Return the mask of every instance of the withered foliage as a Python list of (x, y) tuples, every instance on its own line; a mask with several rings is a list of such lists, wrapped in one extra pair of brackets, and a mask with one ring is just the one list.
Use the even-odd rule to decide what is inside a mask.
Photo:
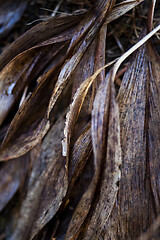
[[(130, 59), (119, 89), (115, 85), (114, 68), (110, 69), (107, 74), (104, 69), (107, 32), (108, 24), (112, 22), (140, 4), (144, 0), (127, 0), (123, 1), (108, 0), (89, 1), (89, 9), (76, 14), (54, 17), (36, 25), (26, 32), (4, 50), (0, 56), (0, 202), (0, 239), (19, 240), (55, 240), (77, 240), (100, 240), (160, 239), (160, 166), (159, 161), (160, 147), (160, 58), (153, 45), (151, 39), (140, 47)], [(4, 37), (23, 13), (28, 1), (13, 1), (0, 1), (0, 21), (4, 21), (0, 29), (0, 37)], [(141, 34), (141, 39), (148, 34), (152, 29), (153, 16), (155, 1), (152, 2), (148, 20)], [(76, 4), (83, 5), (85, 1), (77, 1)], [(11, 20), (13, 11), (16, 16)], [(62, 1), (58, 2), (57, 9)]]

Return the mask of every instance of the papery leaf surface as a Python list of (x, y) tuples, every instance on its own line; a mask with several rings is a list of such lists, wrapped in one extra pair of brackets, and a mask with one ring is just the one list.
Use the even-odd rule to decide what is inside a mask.
[[(24, 103), (23, 108), (20, 109), (13, 120), (10, 126), (8, 133), (5, 138), (3, 145), (0, 152), (0, 159), (4, 160), (17, 157), (24, 154), (32, 148), (39, 142), (49, 129), (49, 122), (50, 114), (52, 110), (69, 80), (69, 79), (89, 46), (102, 25), (108, 16), (108, 21), (112, 21), (118, 17), (117, 13), (121, 7), (117, 6), (116, 10), (111, 11), (111, 6), (114, 7), (114, 2), (106, 2), (102, 1), (97, 7), (98, 14), (96, 19), (98, 19), (97, 21), (93, 21), (93, 24), (89, 24), (88, 29), (87, 35), (81, 36), (77, 35), (76, 41), (78, 45), (74, 47), (74, 40), (71, 44), (67, 56), (61, 56), (61, 58), (56, 64), (56, 66), (38, 80), (39, 84), (35, 91), (33, 93), (31, 97)], [(97, 14), (97, 11), (92, 10), (92, 14)], [(140, 2), (134, 1), (134, 6)], [(109, 17), (111, 13), (115, 12), (112, 16), (113, 17)], [(133, 7), (133, 3), (131, 2), (131, 7)], [(122, 14), (125, 12), (123, 8)], [(62, 68), (59, 74), (60, 67)], [(128, 1), (126, 2), (127, 6), (128, 6)], [(47, 105), (48, 107), (47, 112), (46, 109)], [(29, 116), (33, 116), (30, 119)], [(88, 17), (86, 17), (87, 22)], [(38, 112), (38, 116), (36, 115)]]
[(61, 141), (63, 137), (63, 130), (65, 121), (64, 114), (62, 114), (50, 130), (46, 136), (42, 144), (41, 149), (37, 156), (34, 160), (34, 166), (32, 170), (27, 189), (26, 197), (22, 201), (20, 209), (20, 215), (16, 227), (14, 227), (13, 232), (10, 239), (23, 239), (21, 238), (28, 240), (33, 238), (49, 221), (56, 213), (59, 208), (66, 193), (68, 185), (68, 175), (66, 163), (66, 158), (61, 156)]
[(160, 170), (159, 166), (160, 144), (160, 70), (160, 59), (150, 41), (141, 47), (135, 54), (128, 67), (123, 79), (121, 87), (118, 95), (118, 99), (120, 111), (121, 139), (122, 149), (122, 178), (120, 182), (119, 192), (112, 216), (105, 228), (106, 233), (105, 237), (108, 238), (135, 239), (139, 237), (143, 231), (147, 229), (154, 220), (159, 212), (160, 206)]
[(62, 37), (63, 39), (67, 37), (69, 36), (71, 39), (73, 35), (75, 30), (76, 25), (79, 23), (84, 16), (84, 14), (79, 14), (81, 15), (72, 15), (60, 17), (57, 17), (51, 18), (44, 22), (38, 24), (33, 27), (26, 32), (15, 41), (0, 54), (0, 70), (2, 70), (5, 66), (8, 63), (16, 56), (21, 53), (37, 45), (42, 43), (51, 39), (52, 42), (62, 41)]
[(74, 213), (66, 235), (66, 239), (77, 239), (78, 237), (81, 239), (97, 239), (104, 226), (106, 221), (112, 210), (116, 196), (118, 190), (117, 181), (119, 181), (120, 175), (119, 165), (121, 164), (120, 132), (119, 125), (119, 118), (118, 105), (115, 101), (115, 92), (113, 84), (109, 74), (104, 82), (102, 82), (98, 91), (94, 102), (94, 106), (92, 114), (92, 137), (94, 152), (94, 162), (95, 172), (91, 183), (87, 190), (82, 197)]

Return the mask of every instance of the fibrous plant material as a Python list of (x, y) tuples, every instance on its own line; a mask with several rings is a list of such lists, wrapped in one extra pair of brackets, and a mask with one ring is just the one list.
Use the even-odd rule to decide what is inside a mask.
[[(81, 240), (114, 239), (118, 240), (135, 239), (151, 236), (158, 240), (159, 234), (159, 201), (160, 197), (159, 154), (160, 145), (159, 130), (160, 123), (159, 104), (160, 60), (158, 54), (155, 50), (150, 39), (160, 29), (160, 25), (151, 32), (155, 5), (155, 1), (152, 2), (148, 20), (136, 45), (129, 50), (121, 57), (105, 66), (108, 24), (133, 9), (143, 1), (139, 0), (128, 0), (121, 2), (114, 0), (89, 1), (90, 9), (77, 14), (54, 17), (36, 25), (5, 49), (0, 56), (0, 106), (1, 143), (0, 150), (0, 177), (1, 181), (0, 192), (0, 239), (19, 240), (77, 239)], [(135, 52), (129, 63), (119, 88), (115, 87), (115, 78), (120, 65), (132, 52)], [(105, 67), (116, 63), (106, 74)], [(77, 1), (76, 5), (83, 5), (85, 1)], [(64, 1), (61, 1), (56, 9), (60, 8)]]

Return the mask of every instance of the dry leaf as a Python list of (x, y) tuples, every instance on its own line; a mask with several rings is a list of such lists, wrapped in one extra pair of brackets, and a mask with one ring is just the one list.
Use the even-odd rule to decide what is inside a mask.
[(0, 170), (0, 183), (1, 181), (0, 190), (0, 211), (2, 211), (7, 204), (12, 198), (19, 188), (21, 186), (23, 186), (24, 181), (29, 170), (29, 163), (30, 163), (28, 154), (15, 160), (10, 161), (5, 163), (2, 163)]
[[(119, 103), (121, 108), (120, 121), (118, 104), (115, 98), (115, 89), (113, 81), (114, 69), (110, 71), (106, 78), (104, 76), (105, 72), (103, 67), (105, 60), (106, 25), (138, 4), (141, 0), (128, 0), (115, 6), (115, 0), (97, 0), (88, 12), (75, 17), (69, 16), (55, 19), (55, 29), (53, 19), (38, 25), (25, 34), (0, 56), (0, 63), (4, 61), (4, 66), (0, 74), (3, 77), (1, 81), (1, 89), (3, 104), (3, 108), (8, 105), (6, 112), (1, 119), (2, 121), (6, 118), (2, 130), (7, 128), (6, 124), (11, 120), (6, 116), (18, 103), (24, 89), (28, 84), (30, 92), (11, 123), (0, 150), (0, 161), (19, 157), (29, 151), (30, 159), (33, 165), (30, 173), (27, 168), (23, 170), (24, 176), (9, 168), (9, 163), (0, 163), (9, 170), (2, 180), (2, 187), (0, 193), (2, 197), (2, 209), (19, 188), (17, 201), (11, 209), (6, 226), (6, 238), (12, 240), (28, 240), (35, 239), (48, 240), (54, 238), (58, 240), (67, 239), (128, 239), (135, 234), (135, 228), (141, 228), (140, 219), (135, 219), (137, 212), (145, 212), (144, 208), (154, 199), (153, 207), (149, 208), (150, 220), (156, 219), (152, 215), (159, 215), (159, 173), (158, 156), (159, 150), (155, 143), (159, 141), (158, 133), (152, 126), (159, 124), (159, 94), (159, 59), (156, 55), (150, 43), (141, 49), (130, 70), (126, 74), (124, 82), (121, 87), (119, 98)], [(61, 144), (63, 138), (65, 108), (69, 105), (72, 81), (73, 85), (72, 92), (73, 100), (67, 118), (65, 130), (65, 138), (63, 143), (64, 157), (62, 157)], [(119, 186), (121, 158), (120, 133), (120, 122), (122, 127), (121, 132), (121, 138), (123, 150), (123, 177), (120, 183), (120, 191), (117, 198)], [(15, 87), (13, 101), (8, 98), (4, 101), (3, 94), (12, 91), (11, 86)], [(13, 168), (23, 166), (23, 161), (19, 159), (11, 161)], [(133, 193), (133, 198), (128, 197), (134, 209), (127, 208), (126, 196)], [(88, 165), (91, 170), (88, 182), (83, 178)], [(146, 171), (142, 178), (142, 185), (138, 174), (141, 166)], [(20, 181), (24, 182), (26, 170), (28, 174), (24, 189), (20, 188)], [(136, 140), (133, 135), (130, 146), (127, 133), (133, 134), (137, 131)], [(157, 80), (155, 85), (149, 83), (150, 78)], [(132, 124), (133, 128), (129, 129), (132, 119), (136, 119), (136, 123)], [(140, 72), (134, 72), (138, 61)], [(145, 194), (140, 198), (144, 203), (140, 205), (139, 194)], [(140, 161), (144, 157), (147, 165)], [(136, 192), (137, 183), (141, 191)], [(142, 214), (143, 222), (148, 218)], [(128, 83), (128, 76), (134, 83)], [(82, 182), (86, 183), (85, 188), (81, 187)], [(0, 227), (0, 239), (3, 237)], [(34, 35), (33, 42), (29, 39)], [(91, 76), (98, 68), (100, 70)], [(129, 188), (132, 183), (134, 189)], [(152, 214), (153, 209), (158, 211)], [(145, 68), (142, 72), (140, 66)], [(33, 83), (37, 86), (31, 88)], [(141, 120), (144, 124), (142, 130)], [(153, 147), (158, 152), (153, 152)], [(128, 176), (128, 172), (134, 175)], [(141, 84), (144, 79), (145, 85)], [(139, 144), (141, 148), (137, 151)], [(134, 162), (132, 158), (135, 153)], [(9, 173), (11, 177), (8, 182)], [(134, 224), (137, 220), (138, 226)], [(4, 173), (2, 168), (0, 173)], [(133, 145), (136, 150), (132, 149)], [(130, 157), (131, 161), (127, 162)], [(140, 141), (137, 137), (141, 137)]]
[(70, 180), (69, 187), (69, 191), (73, 189), (72, 188), (79, 175), (80, 175), (89, 157), (92, 150), (91, 137), (91, 133), (90, 124), (88, 124), (85, 129), (75, 143), (70, 157), (69, 168), (69, 182)]
[(50, 19), (44, 22), (40, 23), (33, 27), (21, 36), (15, 41), (7, 48), (4, 50), (0, 56), (0, 70), (2, 70), (5, 66), (8, 63), (17, 55), (39, 44), (49, 40), (50, 38), (52, 42), (54, 42), (61, 41), (62, 37), (63, 39), (68, 36), (69, 36), (71, 40), (74, 33), (76, 25), (79, 23), (84, 16), (84, 14), (79, 14), (81, 15), (71, 15), (67, 16), (50, 18)]
[[(96, 80), (94, 85), (90, 90), (86, 96), (87, 91), (88, 87), (87, 86), (86, 92), (79, 91), (80, 95), (79, 95), (77, 103), (68, 115), (67, 117), (66, 130), (65, 130), (71, 139), (71, 143), (66, 147), (72, 151), (68, 153), (69, 161), (69, 173), (72, 172), (71, 175), (74, 173), (77, 177), (80, 174), (77, 174), (81, 172), (90, 154), (91, 148), (92, 150), (91, 144), (90, 121), (90, 114), (91, 116), (93, 93), (96, 93), (97, 86), (104, 78), (104, 70)], [(100, 32), (87, 50), (77, 67), (75, 71), (72, 76), (73, 80), (73, 85), (72, 94), (74, 94), (82, 82), (86, 79), (91, 75), (92, 75), (95, 70), (104, 65), (105, 57), (105, 48), (106, 30), (106, 26), (103, 26)], [(79, 105), (81, 99), (82, 101), (81, 105)], [(75, 171), (75, 166), (79, 166), (77, 168)], [(72, 145), (74, 145), (73, 150), (72, 149)], [(83, 66), (83, 72), (81, 70)], [(84, 137), (86, 139), (84, 142)], [(75, 138), (77, 140), (75, 143)], [(71, 158), (69, 155), (72, 155)], [(85, 163), (83, 162), (85, 159)], [(84, 97), (83, 95), (84, 92)], [(84, 98), (84, 103), (83, 101)]]
[[(75, 94), (73, 102), (67, 115), (66, 127), (65, 128), (66, 138), (63, 143), (63, 147), (65, 148), (67, 143), (67, 156), (69, 164), (69, 188), (67, 193), (67, 197), (71, 196), (70, 195), (76, 180), (81, 173), (92, 151), (90, 121), (91, 120), (87, 117), (91, 115), (91, 111), (90, 102), (92, 102), (90, 99), (92, 95), (92, 91), (88, 91), (91, 84), (95, 78), (90, 79), (85, 81), (86, 78), (93, 74), (93, 72), (101, 66), (103, 66), (105, 57), (104, 54), (105, 47), (106, 29), (105, 25), (95, 39), (91, 44), (85, 53), (72, 76), (73, 84), (73, 89), (72, 93)], [(104, 72), (103, 72), (96, 81), (98, 85), (102, 81)], [(96, 83), (94, 88), (96, 92)], [(71, 139), (67, 142), (66, 141), (67, 139)], [(83, 66), (83, 72), (81, 70)], [(88, 92), (88, 96), (86, 96)]]
[(54, 40), (52, 44), (50, 43), (47, 47), (46, 43), (42, 44), (41, 45), (28, 50), (27, 51), (20, 54), (9, 63), (0, 73), (0, 103), (1, 107), (0, 118), (0, 125), (2, 124), (10, 110), (11, 110), (20, 98), (25, 87), (30, 85), (33, 80), (37, 77), (44, 68), (51, 60), (53, 58), (63, 49), (66, 43), (65, 42), (54, 44)]
[[(17, 157), (23, 154), (28, 151), (32, 148), (41, 140), (48, 130), (50, 125), (48, 118), (47, 120), (46, 112), (48, 104), (52, 91), (53, 87), (55, 84), (57, 77), (60, 63), (62, 62), (64, 57), (63, 54), (63, 48), (61, 52), (55, 56), (55, 67), (42, 76), (39, 80), (39, 84), (31, 96), (26, 99), (24, 103), (20, 108), (14, 118), (9, 128), (8, 133), (6, 136), (6, 139), (2, 145), (3, 153), (1, 151), (1, 158), (9, 159), (12, 158)], [(7, 150), (8, 146), (10, 148)]]
[(135, 239), (145, 230), (149, 227), (159, 212), (160, 206), (160, 171), (159, 166), (160, 142), (160, 138), (159, 134), (160, 130), (160, 100), (159, 96), (160, 78), (160, 59), (154, 50), (150, 42), (148, 42), (138, 50), (130, 64), (127, 71), (124, 76), (121, 87), (119, 92), (118, 99), (120, 110), (121, 137), (122, 149), (122, 178), (120, 182), (120, 187), (117, 201), (111, 218), (106, 226), (105, 233), (106, 231), (105, 239), (111, 238), (130, 239)]
[[(65, 239), (77, 239), (78, 235), (82, 239), (97, 239), (111, 211), (114, 204), (114, 200), (116, 196), (118, 190), (117, 181), (119, 181), (120, 173), (119, 166), (121, 162), (120, 134), (119, 126), (119, 117), (118, 106), (115, 100), (115, 93), (113, 83), (111, 80), (110, 76), (107, 76), (105, 81), (101, 85), (98, 91), (94, 102), (94, 106), (92, 116), (92, 135), (94, 151), (95, 160), (94, 161), (95, 167), (95, 171), (94, 176), (90, 185), (86, 192), (84, 194), (74, 213), (68, 230)], [(104, 181), (105, 178), (109, 181)]]
[(61, 141), (63, 137), (63, 131), (65, 120), (63, 113), (47, 134), (41, 146), (41, 150), (38, 154), (37, 158), (34, 159), (34, 167), (32, 171), (28, 186), (27, 193), (25, 198), (22, 202), (20, 210), (20, 215), (11, 235), (9, 239), (21, 239), (28, 240), (33, 238), (46, 224), (55, 214), (59, 208), (65, 195), (67, 190), (68, 182), (67, 175), (68, 175), (66, 163), (66, 159), (61, 156)]
[(153, 223), (145, 233), (141, 234), (141, 236), (137, 239), (140, 240), (156, 240), (158, 235), (157, 236), (157, 232), (159, 232), (160, 224), (160, 216), (158, 216)]
[[(107, 1), (108, 2), (102, 1), (102, 6), (101, 4), (97, 5), (97, 13), (96, 22), (94, 19), (93, 24), (89, 24), (86, 37), (82, 30), (81, 36), (75, 32), (76, 40), (74, 36), (67, 55), (63, 57), (57, 62), (55, 67), (45, 74), (39, 81), (40, 83), (33, 93), (31, 97), (26, 101), (21, 109), (17, 113), (11, 124), (7, 134), (4, 142), (1, 148), (1, 155), (0, 159), (4, 160), (17, 157), (24, 154), (32, 148), (39, 142), (49, 129), (49, 119), (51, 111), (69, 80), (69, 78), (75, 69), (80, 60), (92, 41), (96, 34), (99, 30), (103, 23), (106, 19), (106, 15), (108, 12), (107, 8), (113, 6), (113, 2)], [(108, 17), (108, 21), (112, 21), (118, 17), (116, 13), (122, 7), (118, 7), (113, 10), (114, 14), (112, 16)], [(67, 57), (71, 58), (64, 65), (59, 75), (59, 69)], [(81, 41), (79, 46), (74, 46), (76, 41)], [(96, 14), (94, 8), (92, 10), (92, 15)], [(49, 102), (48, 110), (46, 116), (46, 108)], [(134, 6), (137, 5), (139, 1), (134, 2)], [(88, 16), (86, 16), (86, 25), (88, 21)], [(80, 25), (84, 26), (84, 19)], [(131, 2), (131, 6), (133, 7), (133, 2)], [(71, 52), (73, 56), (70, 57)], [(72, 53), (74, 49), (74, 53)], [(128, 0), (127, 5), (128, 7)]]
[[(53, 20), (42, 24), (40, 24), (30, 30), (21, 37), (14, 43), (5, 51), (1, 54), (0, 59), (1, 67), (3, 67), (6, 61), (9, 61), (9, 59), (13, 59), (8, 64), (0, 73), (0, 103), (2, 107), (0, 114), (0, 125), (2, 123), (11, 109), (17, 102), (22, 94), (25, 87), (30, 85), (31, 81), (35, 80), (46, 66), (58, 53), (65, 45), (66, 47), (66, 42), (71, 39), (75, 30), (74, 27), (77, 22), (77, 17), (73, 17), (69, 16), (67, 20), (64, 16), (64, 18), (59, 18), (55, 19), (54, 27), (54, 31), (49, 31), (52, 23), (53, 26)], [(61, 28), (62, 33), (58, 34)], [(38, 45), (34, 46), (35, 43), (39, 43)], [(45, 39), (47, 41), (40, 42)], [(28, 51), (25, 49), (29, 47)], [(16, 53), (19, 54), (15, 57)], [(82, 18), (79, 16), (79, 20)], [(46, 30), (46, 24), (48, 28)], [(48, 39), (45, 37), (51, 37)], [(43, 37), (41, 36), (43, 32)], [(68, 19), (70, 22), (68, 23)], [(32, 39), (32, 41), (29, 40)]]
[[(120, 17), (119, 13), (124, 14), (124, 11), (119, 11), (119, 6), (111, 11), (114, 5), (115, 1), (116, 0), (99, 0), (99, 1), (91, 10), (90, 14), (87, 15), (86, 18), (81, 21), (78, 27), (78, 29), (71, 41), (69, 48), (69, 53), (75, 46), (74, 52), (75, 52), (73, 56), (68, 60), (66, 60), (66, 62), (63, 67), (60, 73), (51, 98), (48, 109), (48, 117), (59, 96), (66, 85), (71, 75), (80, 61), (83, 55), (102, 26), (104, 22), (108, 23)], [(137, 0), (139, 1), (134, 1), (134, 6), (135, 6), (141, 2), (141, 1)], [(133, 2), (130, 2), (131, 6), (129, 7), (133, 7)], [(122, 6), (120, 6), (123, 10), (123, 3)], [(127, 0), (127, 7), (129, 2)], [(106, 17), (108, 17), (107, 19), (106, 21)], [(129, 8), (126, 9), (129, 10)], [(109, 16), (106, 15), (108, 14)]]

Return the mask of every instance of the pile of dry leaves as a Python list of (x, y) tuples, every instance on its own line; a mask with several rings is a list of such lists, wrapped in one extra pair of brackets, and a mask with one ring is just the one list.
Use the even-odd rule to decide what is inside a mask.
[[(160, 239), (160, 79), (159, 34), (159, 5), (156, 1), (130, 0), (119, 1), (113, 0), (73, 0), (61, 1), (0, 0), (0, 144), (0, 240), (72, 240), (76, 239), (81, 240), (156, 240)], [(25, 20), (30, 21), (28, 25), (24, 24)]]

